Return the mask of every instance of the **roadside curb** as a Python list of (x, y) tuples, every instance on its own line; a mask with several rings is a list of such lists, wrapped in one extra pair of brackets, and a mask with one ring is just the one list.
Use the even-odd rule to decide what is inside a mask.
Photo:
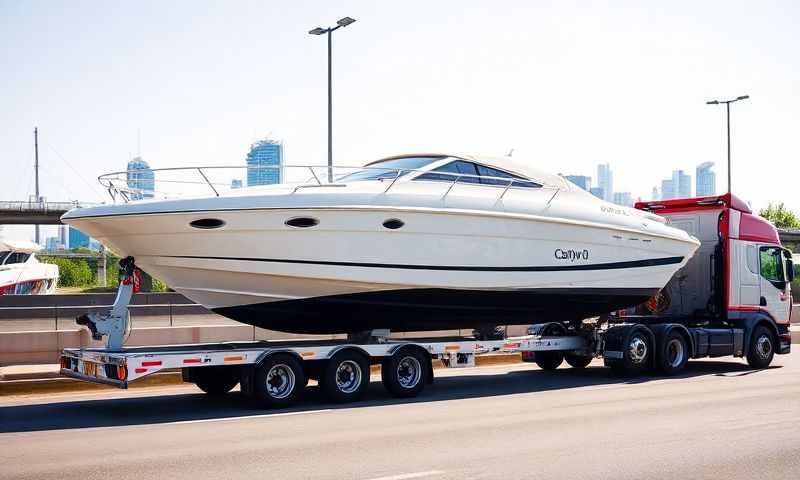
[[(48, 378), (8, 380), (0, 381), (0, 397), (14, 395), (26, 395), (50, 393), (56, 393), (116, 389), (114, 387), (86, 382), (71, 378), (57, 376)], [(183, 383), (181, 371), (164, 371), (145, 377), (130, 384), (129, 389), (143, 388), (157, 386), (176, 385)], [(499, 353), (477, 356), (475, 360), (475, 366), (488, 366), (512, 364), (521, 362), (521, 355), (517, 353)], [(380, 374), (380, 365), (371, 365), (371, 374)], [(434, 369), (445, 368), (439, 360), (433, 360)]]

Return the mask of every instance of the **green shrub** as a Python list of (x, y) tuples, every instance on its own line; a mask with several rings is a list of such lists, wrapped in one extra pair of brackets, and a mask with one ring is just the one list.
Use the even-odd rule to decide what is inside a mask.
[(37, 258), (44, 263), (56, 264), (59, 268), (59, 278), (58, 285), (64, 287), (90, 287), (95, 285), (95, 276), (86, 261), (82, 259), (73, 259), (57, 257), (49, 257), (46, 256)]

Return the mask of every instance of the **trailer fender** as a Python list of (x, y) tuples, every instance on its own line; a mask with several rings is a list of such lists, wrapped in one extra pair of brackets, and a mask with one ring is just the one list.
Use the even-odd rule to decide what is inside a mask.
[(528, 329), (528, 334), (531, 335), (547, 336), (550, 335), (562, 335), (566, 334), (566, 329), (562, 323), (558, 322), (550, 322), (544, 323), (531, 325)]
[(372, 363), (372, 359), (370, 354), (361, 347), (357, 345), (353, 344), (345, 344), (332, 349), (324, 359), (314, 359), (317, 360), (326, 360), (334, 357), (338, 353), (344, 350), (353, 350), (358, 352), (362, 355), (367, 359), (368, 363)]
[(664, 351), (664, 343), (669, 334), (674, 331), (678, 331), (684, 338), (689, 349), (689, 358), (694, 358), (696, 349), (694, 339), (686, 326), (679, 324), (666, 323), (664, 324), (656, 324), (646, 326), (654, 333), (655, 339), (656, 351), (660, 353)]
[[(413, 349), (423, 353), (427, 358), (431, 359), (431, 353), (417, 344), (409, 343), (401, 343), (392, 349), (387, 356), (388, 358), (397, 354), (401, 351), (407, 349)], [(426, 369), (426, 384), (434, 384), (434, 375), (432, 361), (429, 360), (425, 365)]]

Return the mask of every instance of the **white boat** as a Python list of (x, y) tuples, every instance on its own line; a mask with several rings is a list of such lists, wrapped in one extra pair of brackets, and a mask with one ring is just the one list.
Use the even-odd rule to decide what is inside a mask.
[[(492, 324), (524, 324), (553, 319), (582, 319), (637, 304), (656, 294), (696, 251), (700, 243), (686, 232), (669, 226), (657, 215), (603, 202), (564, 179), (510, 159), (441, 154), (417, 154), (385, 158), (333, 178), (333, 183), (324, 183), (310, 166), (314, 181), (305, 184), (261, 186), (221, 192), (209, 181), (216, 195), (141, 201), (71, 210), (61, 218), (120, 254), (133, 256), (140, 267), (189, 298), (226, 317), (264, 328), (301, 333), (355, 332), (383, 328), (399, 331), (470, 328)], [(100, 178), (116, 198), (126, 190), (113, 181), (126, 178), (123, 171)]]
[(59, 275), (58, 266), (39, 262), (34, 254), (43, 248), (35, 243), (23, 240), (0, 239), (0, 295), (49, 294), (54, 293)]

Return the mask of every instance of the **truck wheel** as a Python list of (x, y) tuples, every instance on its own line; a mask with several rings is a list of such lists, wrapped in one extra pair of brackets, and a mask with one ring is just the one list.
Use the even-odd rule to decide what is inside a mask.
[(576, 368), (584, 368), (590, 364), (593, 358), (593, 357), (588, 355), (584, 355), (566, 354), (564, 357), (566, 361), (571, 367)]
[(430, 369), (430, 356), (417, 348), (402, 348), (391, 356), (384, 359), (381, 371), (383, 385), (393, 396), (406, 398), (417, 396), (424, 388), (427, 378), (427, 373)]
[(621, 360), (613, 363), (611, 367), (615, 372), (627, 375), (637, 375), (642, 373), (650, 364), (650, 357), (652, 353), (652, 347), (649, 336), (642, 329), (634, 329), (628, 334), (624, 345), (623, 356)]
[(352, 402), (359, 399), (365, 392), (370, 382), (370, 374), (369, 363), (362, 353), (352, 350), (344, 350), (334, 355), (325, 365), (320, 376), (320, 386), (325, 395), (331, 400), (338, 403)]
[(676, 374), (682, 370), (688, 360), (688, 345), (683, 335), (676, 331), (672, 331), (666, 337), (659, 356), (659, 367), (662, 372), (667, 375), (672, 375)]
[(755, 328), (751, 336), (750, 345), (748, 350), (747, 359), (748, 364), (753, 368), (758, 369), (762, 369), (769, 366), (774, 356), (774, 338), (771, 331), (763, 325)]
[(196, 369), (192, 374), (195, 385), (208, 395), (215, 396), (220, 396), (228, 393), (240, 382), (240, 373), (237, 369), (233, 369), (229, 367), (205, 367), (199, 368), (195, 367)]
[(305, 377), (301, 363), (297, 358), (290, 354), (282, 353), (277, 353), (266, 358), (255, 370), (253, 381), (253, 397), (264, 407), (280, 408), (288, 406), (296, 400), (305, 384)]
[(534, 361), (542, 370), (555, 370), (560, 366), (564, 359), (564, 353), (557, 351), (542, 351), (540, 352), (535, 352)]

